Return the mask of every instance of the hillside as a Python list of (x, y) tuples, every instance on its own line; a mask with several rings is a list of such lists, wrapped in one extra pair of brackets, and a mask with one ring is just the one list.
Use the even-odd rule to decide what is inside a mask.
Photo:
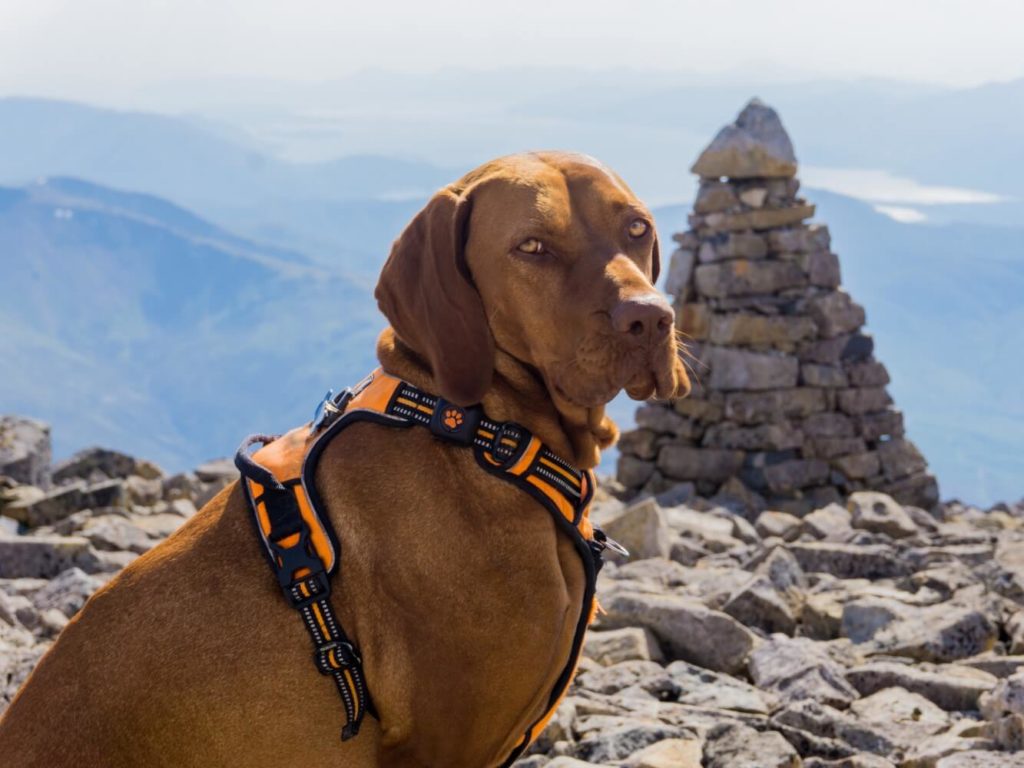
[(61, 180), (52, 184), (0, 191), (0, 240), (4, 253), (4, 279), (0, 284), (0, 358), (6, 362), (0, 393), (4, 412), (29, 413), (61, 425), (56, 449), (59, 456), (88, 444), (104, 444), (140, 452), (173, 469), (228, 451), (248, 431), (282, 429), (303, 420), (325, 388), (361, 374), (373, 363), (373, 341), (381, 323), (369, 298), (371, 287), (344, 275), (305, 265), (305, 257), (239, 239), (163, 200), (115, 192), (92, 184)]

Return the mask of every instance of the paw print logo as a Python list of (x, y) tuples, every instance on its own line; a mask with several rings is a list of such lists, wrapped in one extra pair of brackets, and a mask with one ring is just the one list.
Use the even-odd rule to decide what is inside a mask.
[(450, 431), (455, 431), (462, 425), (464, 420), (463, 413), (458, 408), (447, 408), (444, 413), (443, 418), (443, 423), (446, 429)]

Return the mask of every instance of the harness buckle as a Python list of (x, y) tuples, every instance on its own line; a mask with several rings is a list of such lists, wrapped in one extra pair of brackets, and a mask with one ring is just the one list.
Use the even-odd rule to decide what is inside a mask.
[[(312, 655), (317, 668), (320, 673), (326, 675), (331, 675), (342, 669), (351, 668), (361, 664), (361, 660), (354, 646), (348, 641), (335, 639), (318, 646)], [(331, 652), (338, 666), (331, 665)]]
[(439, 397), (430, 420), (429, 429), (435, 436), (447, 441), (467, 446), (472, 445), (477, 433), (477, 429), (482, 416), (482, 409), (479, 405), (466, 408), (456, 405)]
[(333, 389), (329, 389), (315, 410), (311, 423), (310, 434), (315, 434), (325, 427), (336, 418), (344, 412), (345, 408), (354, 395), (352, 388), (345, 388), (335, 396)]
[[(303, 522), (298, 532), (299, 540), (287, 548), (274, 541), (268, 542), (272, 551), (277, 579), (283, 592), (291, 607), (300, 608), (330, 594), (330, 582), (323, 563), (313, 548), (308, 526)], [(300, 588), (304, 583), (310, 595), (303, 595)], [(303, 575), (296, 575), (304, 571)]]
[[(524, 427), (515, 422), (502, 422), (497, 430), (492, 440), (491, 455), (501, 463), (501, 468), (505, 469), (517, 460), (532, 438), (532, 433)], [(515, 442), (515, 447), (510, 447), (502, 444), (505, 439), (509, 439)]]

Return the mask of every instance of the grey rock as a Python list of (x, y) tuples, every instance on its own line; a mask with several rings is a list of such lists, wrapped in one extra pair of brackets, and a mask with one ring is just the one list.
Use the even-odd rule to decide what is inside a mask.
[(642, 459), (626, 453), (621, 453), (617, 462), (616, 477), (626, 488), (638, 488), (648, 481), (654, 473), (656, 468), (655, 462)]
[(64, 570), (77, 566), (88, 572), (95, 572), (98, 567), (98, 561), (95, 555), (90, 549), (88, 540), (80, 537), (40, 536), (18, 536), (12, 537), (0, 536), (0, 578), (18, 578), (22, 577), (43, 578), (52, 578)]
[(782, 389), (796, 386), (799, 369), (799, 364), (796, 358), (779, 353), (758, 353), (726, 347), (712, 346), (706, 352), (704, 360), (711, 370), (708, 386), (720, 390), (759, 390)]
[(802, 519), (801, 532), (808, 534), (816, 539), (840, 542), (848, 540), (852, 534), (852, 517), (849, 511), (837, 504), (829, 504), (807, 515)]
[(576, 745), (574, 752), (576, 757), (591, 762), (604, 763), (623, 760), (641, 749), (666, 739), (683, 737), (687, 733), (683, 728), (656, 723), (637, 723), (637, 724), (609, 730), (597, 736), (587, 738)]
[(832, 338), (858, 329), (865, 323), (865, 311), (861, 306), (852, 301), (849, 295), (843, 291), (834, 291), (809, 301), (808, 310), (810, 316), (818, 326), (819, 334), (824, 338)]
[(758, 99), (752, 99), (734, 122), (724, 127), (701, 154), (692, 167), (692, 172), (704, 178), (754, 178), (793, 177), (796, 172), (796, 159), (791, 142), (776, 112)]
[(791, 745), (780, 734), (773, 732), (759, 732), (744, 725), (724, 724), (713, 729), (708, 735), (704, 755), (704, 768), (799, 768), (802, 764), (800, 757)]
[(691, 599), (667, 595), (655, 595), (627, 592), (612, 594), (604, 606), (607, 613), (602, 623), (610, 627), (633, 626), (645, 626), (653, 632), (670, 658), (685, 660), (706, 668), (730, 673), (743, 668), (747, 657), (754, 645), (754, 636), (744, 627), (726, 614), (710, 609)]
[(104, 479), (127, 478), (141, 470), (147, 480), (160, 476), (152, 471), (156, 467), (148, 462), (142, 462), (124, 453), (98, 447), (90, 447), (57, 464), (52, 472), (54, 481), (61, 484), (77, 480), (89, 483)]
[(149, 550), (154, 544), (146, 532), (122, 517), (113, 515), (102, 515), (90, 519), (81, 529), (80, 535), (89, 540), (96, 549), (108, 551), (128, 551), (140, 554)]
[(859, 722), (884, 735), (894, 747), (888, 752), (905, 751), (929, 736), (945, 730), (950, 724), (949, 715), (926, 698), (898, 687), (890, 687), (855, 701), (850, 706), (850, 710)]
[(751, 653), (748, 670), (754, 683), (760, 688), (770, 691), (786, 702), (812, 700), (835, 707), (844, 708), (860, 695), (845, 679), (842, 668), (814, 641), (806, 638), (790, 638), (776, 634), (768, 641), (761, 644)]
[(775, 494), (787, 494), (800, 489), (818, 485), (826, 482), (829, 476), (829, 467), (827, 463), (819, 459), (792, 459), (792, 460), (776, 462), (763, 467), (759, 472), (755, 470), (752, 476), (763, 478), (763, 484), (755, 482), (755, 487), (762, 487)]
[(837, 396), (839, 409), (851, 416), (883, 410), (893, 403), (885, 388), (853, 388), (838, 391)]
[(978, 708), (979, 697), (994, 688), (998, 681), (994, 676), (979, 670), (957, 665), (923, 666), (877, 661), (854, 667), (846, 672), (846, 678), (864, 697), (886, 688), (899, 687), (920, 695), (946, 711), (973, 710)]
[(234, 464), (233, 460), (229, 458), (221, 458), (206, 462), (197, 467), (194, 471), (196, 477), (200, 482), (209, 483), (220, 483), (222, 487), (235, 480), (239, 477), (238, 471)]
[(905, 575), (908, 569), (907, 565), (898, 558), (891, 547), (884, 545), (858, 545), (824, 542), (805, 543), (795, 542), (787, 546), (805, 571), (827, 573), (842, 578), (866, 578), (870, 579), (887, 578)]
[(40, 611), (56, 609), (68, 618), (73, 617), (84, 605), (88, 598), (105, 583), (101, 580), (84, 572), (80, 568), (74, 567), (62, 572), (45, 586), (32, 595), (32, 601), (36, 609)]
[(726, 395), (725, 404), (725, 417), (741, 424), (756, 424), (805, 417), (826, 410), (825, 395), (823, 389), (802, 387), (761, 392), (733, 392)]
[(683, 480), (704, 480), (722, 482), (739, 471), (743, 461), (742, 451), (696, 448), (682, 445), (668, 444), (661, 449), (657, 462), (657, 467), (667, 477)]
[(845, 372), (840, 366), (805, 363), (800, 366), (800, 383), (806, 386), (830, 388), (846, 388), (849, 383)]
[(868, 387), (872, 388), (883, 387), (890, 383), (890, 378), (884, 365), (871, 357), (870, 359), (848, 364), (845, 369), (851, 385), (855, 387)]
[(870, 641), (881, 631), (895, 622), (906, 618), (912, 614), (912, 608), (906, 604), (894, 599), (873, 595), (865, 595), (846, 602), (843, 606), (840, 634), (858, 644)]
[(623, 768), (702, 768), (702, 742), (697, 738), (673, 738), (662, 740), (634, 753), (622, 764)]
[(726, 182), (708, 179), (703, 179), (699, 187), (698, 193), (694, 203), (694, 210), (701, 214), (727, 210), (736, 206), (739, 201), (734, 186)]
[(974, 608), (945, 603), (919, 609), (901, 621), (894, 622), (875, 635), (872, 642), (879, 653), (908, 657), (916, 660), (940, 663), (971, 657), (991, 649), (995, 642), (997, 633), (995, 625), (983, 612)]
[(774, 708), (775, 702), (773, 697), (742, 681), (683, 661), (675, 661), (664, 670), (676, 687), (670, 691), (673, 700), (686, 705), (766, 715)]
[(796, 619), (790, 606), (768, 578), (759, 575), (751, 578), (748, 582), (732, 593), (721, 609), (748, 627), (756, 627), (768, 633), (780, 632), (791, 636), (796, 626)]
[(711, 298), (719, 298), (760, 294), (767, 294), (804, 285), (807, 280), (805, 273), (795, 263), (761, 260), (736, 259), (727, 261), (698, 265), (694, 273), (694, 284), (699, 294)]
[(750, 426), (742, 426), (726, 422), (722, 422), (707, 429), (701, 442), (704, 447), (731, 449), (739, 449), (749, 451), (777, 451), (798, 448), (803, 444), (803, 434), (790, 423), (765, 424)]
[(764, 538), (777, 537), (787, 541), (795, 539), (799, 534), (801, 519), (787, 513), (768, 510), (760, 514), (755, 522), (755, 527), (758, 533)]
[[(745, 312), (731, 314), (715, 314), (710, 317), (708, 337), (711, 343), (722, 345), (739, 345), (755, 347), (771, 347), (785, 351), (793, 351), (797, 343), (814, 335), (816, 330), (813, 321), (806, 317), (798, 316), (768, 316)], [(836, 368), (844, 382), (841, 386), (846, 386), (845, 382), (846, 378), (841, 369)]]
[(690, 282), (695, 264), (695, 255), (693, 250), (680, 248), (675, 250), (672, 255), (664, 286), (665, 292), (671, 296), (681, 295)]
[[(122, 481), (115, 479), (87, 486), (79, 481), (57, 489), (19, 511), (19, 520), (31, 528), (55, 523), (81, 510), (124, 506), (126, 500)], [(6, 513), (11, 514), (9, 508)]]
[(892, 538), (904, 538), (918, 533), (918, 528), (911, 518), (895, 500), (883, 493), (862, 491), (851, 494), (848, 500), (848, 508), (852, 515), (852, 527), (886, 535)]
[(838, 258), (834, 253), (824, 250), (800, 255), (797, 262), (807, 276), (809, 282), (812, 286), (826, 288), (837, 288), (841, 281), (841, 271)]
[(972, 751), (954, 754), (944, 757), (935, 764), (935, 768), (1021, 768), (1020, 756), (1010, 753), (985, 750)]
[(11, 415), (0, 416), (0, 475), (6, 476), (19, 483), (32, 486), (47, 487), (50, 481), (50, 466), (52, 451), (49, 425), (37, 420)]
[(639, 627), (627, 627), (620, 629), (600, 632), (592, 631), (587, 634), (584, 643), (583, 654), (603, 665), (608, 666), (625, 661), (642, 661), (661, 660), (663, 655), (656, 639), (649, 630)]
[(892, 439), (879, 444), (878, 451), (884, 473), (887, 479), (893, 480), (923, 471), (926, 467), (926, 463), (923, 457), (914, 445), (905, 439)]
[(901, 412), (889, 409), (874, 413), (861, 414), (856, 419), (856, 425), (857, 433), (867, 440), (874, 441), (888, 437), (899, 437), (904, 434), (903, 417)]
[(998, 681), (993, 685), (991, 690), (984, 693), (980, 699), (980, 710), (986, 719), (993, 721), (1003, 716), (1012, 714), (1024, 715), (1024, 672), (1018, 672), (1008, 678)]
[(841, 363), (854, 362), (868, 358), (872, 354), (874, 346), (873, 340), (870, 336), (859, 333), (853, 333), (822, 340), (806, 342), (798, 347), (798, 356), (802, 362), (836, 365)]
[(671, 546), (669, 534), (661, 509), (654, 499), (648, 498), (622, 508), (612, 517), (603, 520), (601, 524), (607, 535), (624, 546), (633, 558), (640, 560), (657, 557), (668, 558)]

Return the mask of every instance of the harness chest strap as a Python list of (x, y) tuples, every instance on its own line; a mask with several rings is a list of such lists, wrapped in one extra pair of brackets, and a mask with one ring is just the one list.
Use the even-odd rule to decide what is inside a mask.
[[(490, 421), (479, 406), (464, 409), (423, 391), (378, 369), (354, 387), (335, 396), (331, 393), (322, 401), (310, 426), (298, 428), (279, 438), (256, 435), (245, 440), (236, 455), (258, 532), (287, 602), (301, 613), (315, 645), (314, 659), (321, 672), (334, 678), (345, 706), (347, 720), (341, 739), (354, 737), (366, 712), (372, 709), (358, 653), (330, 608), (330, 577), (340, 565), (340, 545), (320, 501), (314, 481), (317, 461), (325, 446), (350, 423), (367, 420), (396, 427), (425, 426), (439, 439), (473, 448), (478, 464), (485, 470), (518, 486), (542, 504), (575, 543), (587, 576), (583, 603), (570, 657), (551, 695), (547, 711), (523, 736), (505, 765), (511, 764), (541, 731), (567, 689), (579, 657), (584, 632), (595, 611), (594, 589), (604, 547), (614, 545), (588, 519), (589, 506), (595, 485), (593, 472), (578, 470), (553, 453), (520, 424)], [(255, 442), (265, 445), (250, 458), (248, 451)]]

